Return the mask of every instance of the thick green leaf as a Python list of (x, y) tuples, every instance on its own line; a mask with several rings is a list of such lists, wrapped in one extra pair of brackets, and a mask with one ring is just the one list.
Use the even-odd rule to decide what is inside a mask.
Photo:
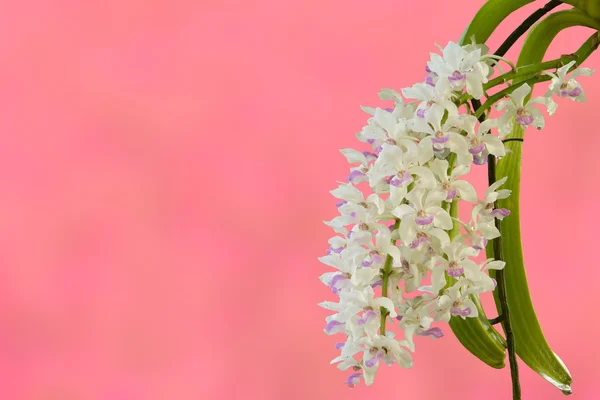
[(562, 0), (564, 3), (572, 5), (577, 8), (583, 11), (589, 15), (594, 18), (600, 18), (600, 0)]
[[(504, 274), (506, 284), (507, 300), (511, 315), (511, 324), (514, 335), (516, 352), (527, 365), (566, 394), (571, 394), (572, 377), (562, 361), (552, 350), (545, 339), (534, 309), (528, 288), (521, 243), (519, 210), (522, 142), (509, 140), (506, 145), (510, 152), (498, 162), (496, 176), (497, 180), (508, 176), (503, 188), (512, 190), (511, 196), (498, 202), (499, 207), (510, 209), (511, 215), (502, 221), (502, 248), (506, 263)], [(600, 23), (581, 11), (573, 9), (552, 14), (534, 26), (527, 36), (518, 60), (517, 66), (535, 64), (541, 62), (549, 46), (559, 32), (571, 26), (583, 26), (600, 29)], [(598, 44), (598, 36), (593, 36), (577, 51), (579, 65)], [(523, 129), (517, 123), (509, 138), (523, 138)], [(500, 310), (500, 304), (497, 293), (494, 293), (497, 309)], [(488, 257), (493, 257), (492, 245), (488, 245)], [(491, 271), (491, 275), (495, 277), (495, 271)]]
[(569, 27), (576, 26), (583, 26), (595, 29), (600, 31), (600, 21), (599, 21), (580, 11), (575, 9), (556, 12), (548, 16), (533, 27), (528, 34), (518, 59), (517, 66), (535, 64), (541, 62), (549, 46), (559, 32)]
[(479, 10), (463, 33), (458, 43), (462, 45), (469, 43), (474, 35), (476, 43), (481, 44), (486, 42), (497, 27), (506, 17), (516, 10), (536, 0), (488, 0)]
[(471, 294), (470, 298), (475, 304), (479, 312), (479, 316), (475, 318), (469, 318), (463, 319), (457, 316), (452, 316), (449, 322), (451, 329), (462, 345), (470, 352), (486, 364), (494, 368), (500, 369), (505, 367), (506, 349), (506, 342), (490, 323), (484, 313), (479, 297)]
[[(499, 369), (505, 367), (506, 349), (506, 343), (504, 339), (490, 323), (483, 309), (478, 295), (473, 294), (469, 297), (475, 304), (478, 310), (478, 316), (473, 318), (462, 318), (458, 316), (452, 316), (449, 322), (450, 327), (457, 338), (466, 349), (486, 364), (494, 368)], [(451, 217), (458, 218), (458, 201), (453, 201), (449, 210)], [(460, 233), (460, 227), (456, 221), (449, 236), (454, 237)], [(447, 286), (451, 286), (456, 282), (455, 278), (447, 276)]]
[[(510, 310), (512, 328), (514, 336), (516, 353), (527, 365), (566, 394), (570, 394), (572, 379), (569, 372), (558, 356), (552, 351), (545, 338), (536, 315), (529, 292), (523, 258), (521, 241), (519, 213), (521, 154), (522, 143), (517, 141), (510, 141), (505, 145), (511, 151), (497, 163), (497, 179), (509, 177), (502, 188), (512, 190), (511, 195), (506, 199), (498, 201), (498, 207), (510, 209), (511, 214), (502, 221), (502, 247), (506, 266), (504, 270), (504, 274), (508, 306)], [(508, 137), (513, 138), (523, 138), (523, 130), (520, 125), (516, 124), (514, 130)], [(498, 311), (501, 313), (497, 290), (494, 294)], [(493, 258), (493, 251), (489, 251), (492, 246), (488, 244), (488, 255)], [(490, 271), (490, 276), (495, 277), (495, 271)]]

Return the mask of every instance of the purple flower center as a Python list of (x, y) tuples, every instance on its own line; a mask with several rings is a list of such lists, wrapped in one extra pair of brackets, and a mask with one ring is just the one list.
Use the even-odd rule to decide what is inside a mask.
[(340, 281), (343, 281), (347, 279), (349, 279), (344, 276), (344, 274), (335, 274), (329, 283), (329, 287), (331, 288), (335, 288)]
[(392, 111), (393, 113), (394, 109), (389, 107), (387, 108), (385, 108), (383, 109), (391, 113)]
[(524, 126), (527, 126), (534, 122), (534, 116), (529, 113), (524, 109), (522, 108), (517, 111), (516, 119), (515, 117), (516, 122)]
[(384, 352), (380, 350), (374, 355), (376, 356), (366, 361), (365, 364), (368, 368), (371, 368), (375, 366), (380, 358), (384, 355)]
[(418, 329), (415, 333), (416, 335), (421, 336), (429, 336), (435, 339), (440, 338), (444, 336), (443, 331), (438, 327), (433, 327), (435, 328), (426, 329), (428, 330)]
[(510, 210), (509, 210), (505, 208), (501, 208), (499, 209), (494, 209), (491, 213), (491, 215), (499, 219), (501, 219), (511, 214)]
[(582, 91), (579, 87), (575, 87), (575, 88), (569, 91), (568, 89), (561, 89), (558, 94), (560, 98), (561, 97), (579, 97), (577, 96), (581, 95)]
[(342, 206), (343, 205), (349, 203), (345, 200), (343, 200), (341, 201), (336, 203), (336, 207), (338, 207), (338, 208)]
[(479, 145), (471, 147), (468, 150), (470, 154), (475, 155), (481, 153), (485, 148), (485, 143), (480, 143)]
[(468, 307), (463, 310), (461, 310), (455, 307), (453, 307), (451, 311), (452, 314), (454, 315), (465, 316), (465, 317), (471, 314), (471, 309)]
[(425, 115), (426, 109), (421, 108), (423, 109), (418, 109), (416, 113), (416, 115), (420, 118), (425, 118)]
[(357, 383), (359, 382), (363, 375), (362, 371), (357, 373), (354, 373), (350, 375), (347, 379), (345, 383), (351, 388), (354, 388)]
[(448, 142), (450, 137), (449, 136), (448, 134), (443, 134), (441, 131), (438, 136), (437, 132), (436, 135), (432, 137), (432, 143), (437, 144), (444, 144)]
[(434, 216), (432, 215), (428, 216), (424, 213), (426, 212), (420, 212), (416, 218), (415, 219), (415, 223), (419, 225), (428, 225), (432, 223), (434, 218)]
[(327, 323), (327, 324), (324, 330), (325, 330), (326, 333), (330, 334), (344, 332), (345, 328), (345, 323), (340, 322), (338, 321), (332, 320)]
[(373, 161), (377, 160), (378, 156), (377, 154), (368, 151), (364, 151), (362, 154), (366, 157), (367, 161)]
[(357, 322), (358, 325), (362, 325), (368, 322), (372, 317), (376, 317), (377, 315), (374, 311), (370, 310), (363, 315), (363, 318), (359, 319)]
[(335, 348), (338, 350), (340, 350), (345, 346), (345, 342), (339, 342), (335, 344)]
[(367, 143), (371, 144), (375, 143), (376, 140), (373, 138), (369, 138), (368, 140), (367, 138)]
[(357, 179), (365, 176), (363, 173), (358, 170), (353, 170), (347, 178), (348, 181), (354, 183)]
[(486, 164), (487, 160), (487, 157), (486, 157), (481, 154), (475, 154), (473, 158), (473, 163), (476, 165), (482, 165)]
[(464, 272), (464, 268), (457, 263), (456, 261), (453, 261), (449, 263), (447, 272), (449, 276), (456, 277), (461, 276)]
[(457, 194), (457, 190), (453, 188), (449, 190), (447, 194), (446, 200), (449, 201), (453, 200), (456, 196)]
[(415, 248), (419, 247), (422, 244), (431, 242), (431, 241), (428, 237), (424, 236), (420, 236), (422, 237), (418, 237), (414, 240), (413, 241), (410, 246), (411, 248)]
[(364, 260), (361, 262), (361, 266), (364, 267), (369, 267), (373, 264), (374, 260), (374, 259), (369, 260), (371, 261)]
[(458, 71), (455, 71), (452, 75), (448, 77), (448, 80), (453, 83), (454, 83), (465, 80), (466, 78), (466, 74), (463, 74)]
[(412, 175), (409, 173), (405, 171), (400, 171), (397, 176), (393, 177), (390, 181), (389, 184), (393, 186), (398, 187), (404, 183), (409, 181), (409, 183), (413, 181)]

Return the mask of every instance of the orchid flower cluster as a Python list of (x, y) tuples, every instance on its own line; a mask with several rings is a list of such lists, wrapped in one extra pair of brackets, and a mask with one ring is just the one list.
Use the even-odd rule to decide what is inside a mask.
[[(329, 241), (330, 247), (320, 261), (335, 270), (324, 274), (319, 278), (337, 297), (337, 301), (321, 302), (320, 306), (334, 313), (326, 318), (325, 334), (344, 334), (346, 339), (334, 346), (342, 353), (332, 361), (342, 370), (353, 369), (346, 382), (352, 388), (363, 378), (367, 385), (372, 384), (379, 365), (396, 363), (403, 368), (411, 368), (416, 336), (443, 337), (442, 329), (431, 324), (438, 321), (448, 322), (451, 317), (466, 318), (478, 317), (478, 308), (469, 296), (495, 290), (496, 282), (487, 274), (490, 269), (501, 270), (506, 263), (492, 259), (479, 263), (474, 261), (489, 241), (501, 235), (495, 222), (511, 215), (509, 210), (494, 207), (495, 200), (509, 197), (510, 191), (501, 188), (506, 177), (492, 184), (480, 199), (471, 183), (463, 179), (474, 165), (486, 164), (489, 155), (500, 158), (507, 154), (502, 140), (515, 126), (544, 128), (544, 117), (538, 106), (552, 115), (557, 108), (553, 96), (579, 101), (585, 100), (583, 89), (573, 78), (578, 75), (591, 75), (592, 69), (578, 69), (567, 78), (574, 62), (565, 65), (551, 75), (552, 80), (546, 95), (527, 100), (532, 88), (523, 83), (495, 105), (501, 116), (480, 122), (464, 98), (480, 99), (485, 95), (484, 86), (492, 75), (496, 61), (483, 45), (461, 45), (451, 42), (438, 54), (433, 53), (427, 65), (425, 80), (403, 90), (382, 89), (380, 99), (393, 101), (393, 108), (361, 108), (371, 116), (356, 137), (370, 146), (369, 150), (344, 149), (340, 151), (352, 165), (347, 181), (331, 192), (338, 200), (337, 205), (340, 215), (325, 223), (337, 233)], [(468, 222), (458, 219), (456, 210), (459, 201), (473, 205)]]

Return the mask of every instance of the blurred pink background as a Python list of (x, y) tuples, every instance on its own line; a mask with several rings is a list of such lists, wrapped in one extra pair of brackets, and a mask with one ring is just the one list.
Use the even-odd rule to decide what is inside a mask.
[[(323, 334), (325, 312), (316, 304), (333, 296), (316, 278), (328, 269), (317, 261), (333, 232), (320, 222), (336, 216), (335, 201), (328, 191), (347, 176), (348, 167), (338, 149), (358, 145), (354, 135), (367, 120), (359, 105), (379, 105), (377, 93), (383, 86), (399, 89), (422, 79), (429, 52), (458, 38), (483, 0), (428, 1), (390, 0), (271, 1), (267, 0), (173, 1), (64, 1), (26, 0), (6, 3), (0, 16), (1, 86), (0, 131), (0, 222), (0, 398), (36, 400), (115, 399), (202, 399), (313, 400), (375, 398), (384, 395), (402, 399), (509, 399), (509, 370), (491, 370), (466, 352), (451, 334), (439, 340), (418, 340), (414, 370), (382, 367), (373, 387), (346, 388), (346, 374), (329, 365), (337, 339)], [(523, 202), (524, 247), (532, 295), (548, 340), (573, 373), (575, 400), (600, 399), (597, 372), (599, 319), (595, 238), (600, 217), (595, 208), (600, 191), (595, 178), (600, 172), (597, 111), (600, 106), (600, 77), (582, 79), (589, 101), (583, 105), (564, 101), (544, 132), (529, 131), (524, 145)], [(561, 399), (563, 395), (522, 364), (524, 400)], [(575, 28), (560, 35), (551, 56), (572, 52), (590, 31)], [(493, 49), (535, 6), (510, 18), (489, 43)], [(586, 65), (600, 68), (600, 56), (595, 53)], [(478, 169), (479, 189), (483, 188), (484, 171)]]

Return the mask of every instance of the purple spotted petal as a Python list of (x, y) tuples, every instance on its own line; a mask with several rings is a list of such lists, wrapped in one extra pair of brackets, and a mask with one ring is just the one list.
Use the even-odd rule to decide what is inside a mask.
[(428, 225), (432, 223), (434, 218), (434, 217), (432, 214), (431, 216), (423, 217), (416, 217), (415, 220), (416, 224), (421, 225)]
[(358, 170), (353, 170), (347, 178), (348, 181), (351, 182), (356, 183), (353, 181), (357, 180), (357, 179), (365, 176), (363, 173)]
[(449, 135), (445, 135), (441, 137), (439, 137), (433, 136), (431, 139), (433, 144), (443, 144), (448, 142), (450, 137)]
[(453, 307), (451, 311), (452, 314), (455, 315), (465, 316), (465, 317), (471, 314), (471, 309), (468, 307), (463, 310)]
[(578, 97), (582, 92), (580, 88), (579, 87), (575, 87), (574, 89), (570, 91), (564, 89), (559, 91), (558, 95), (560, 96), (558, 97)]
[(473, 163), (476, 165), (482, 165), (486, 164), (488, 158), (480, 154), (476, 154), (478, 155), (474, 155), (473, 159)]
[(398, 321), (402, 321), (403, 318), (404, 317), (399, 315), (395, 317)]
[(527, 126), (534, 122), (534, 116), (530, 114), (525, 114), (516, 117), (516, 122), (524, 126)]
[(347, 279), (344, 275), (340, 273), (333, 276), (329, 284), (330, 287), (335, 287), (338, 281), (342, 280)]
[(448, 191), (447, 195), (446, 200), (449, 201), (453, 200), (455, 198), (457, 194), (457, 190), (453, 188), (452, 189)]
[(422, 244), (431, 242), (431, 240), (429, 238), (425, 237), (421, 237), (414, 240), (413, 241), (410, 246), (412, 248), (416, 248), (420, 246)]
[(383, 109), (391, 113), (392, 112), (395, 110), (392, 108), (391, 108), (387, 107), (389, 108), (385, 108)]
[(377, 146), (375, 149), (376, 152), (379, 153), (382, 151), (383, 147), (381, 146)]
[(364, 267), (369, 267), (373, 264), (374, 260), (372, 258), (370, 261), (364, 260), (361, 262), (361, 266)]
[(374, 262), (379, 263), (383, 261), (384, 260), (383, 257), (378, 254), (375, 254), (371, 256), (374, 261)]
[(396, 176), (391, 179), (390, 184), (391, 185), (397, 187), (403, 184), (404, 183), (409, 183), (413, 181), (412, 175), (408, 172), (404, 172), (403, 176), (401, 178)]
[(378, 156), (377, 154), (368, 151), (364, 151), (362, 154), (366, 157), (367, 161), (373, 161), (377, 160)]
[(421, 336), (429, 336), (435, 339), (443, 337), (444, 335), (442, 331), (439, 327), (436, 327), (425, 330), (420, 329), (415, 332), (416, 335)]
[(383, 356), (383, 352), (382, 351), (378, 351), (374, 357), (366, 361), (365, 364), (368, 368), (371, 368), (375, 366), (380, 358)]
[(464, 269), (463, 267), (460, 267), (456, 268), (449, 268), (447, 271), (447, 272), (449, 276), (456, 277), (460, 276), (464, 273)]
[(425, 83), (431, 86), (435, 87), (435, 83), (433, 77), (431, 76), (427, 76), (425, 79)]
[(367, 139), (367, 143), (372, 144), (374, 144), (376, 140), (377, 139), (372, 138), (368, 138), (370, 139)]
[(425, 70), (427, 73), (431, 73), (432, 72), (430, 68), (429, 69), (428, 65), (426, 65)]
[(328, 322), (324, 330), (326, 333), (331, 334), (337, 333), (344, 332), (345, 328), (345, 323), (339, 322), (340, 321), (330, 320), (332, 321)]
[(480, 145), (473, 147), (469, 148), (468, 152), (474, 155), (481, 153), (485, 148), (485, 143), (481, 143)]
[(348, 203), (348, 201), (344, 200), (341, 201), (336, 203), (336, 207), (338, 207), (338, 208), (342, 206), (343, 205)]
[(354, 388), (357, 383), (359, 382), (363, 375), (362, 371), (357, 373), (354, 373), (350, 375), (347, 379), (345, 383), (351, 388)]
[(339, 342), (335, 344), (335, 348), (338, 350), (340, 350), (345, 346), (345, 342)]
[(364, 314), (362, 318), (357, 321), (358, 326), (359, 325), (362, 325), (368, 322), (372, 317), (376, 317), (377, 315), (374, 311), (370, 310)]
[(499, 208), (501, 209), (494, 209), (491, 213), (491, 215), (497, 218), (501, 219), (511, 214), (510, 210), (503, 208)]
[(381, 281), (383, 280), (378, 280), (380, 281), (377, 281), (371, 284), (372, 289), (373, 288), (377, 287), (381, 287), (383, 282)]
[(448, 77), (448, 80), (453, 83), (467, 79), (466, 78), (466, 74), (462, 74), (458, 71), (455, 71), (452, 75)]
[(426, 109), (418, 109), (416, 113), (416, 115), (420, 118), (425, 118), (425, 115)]
[(338, 248), (331, 248), (331, 250), (333, 253), (340, 254), (344, 249), (344, 247), (342, 246)]

